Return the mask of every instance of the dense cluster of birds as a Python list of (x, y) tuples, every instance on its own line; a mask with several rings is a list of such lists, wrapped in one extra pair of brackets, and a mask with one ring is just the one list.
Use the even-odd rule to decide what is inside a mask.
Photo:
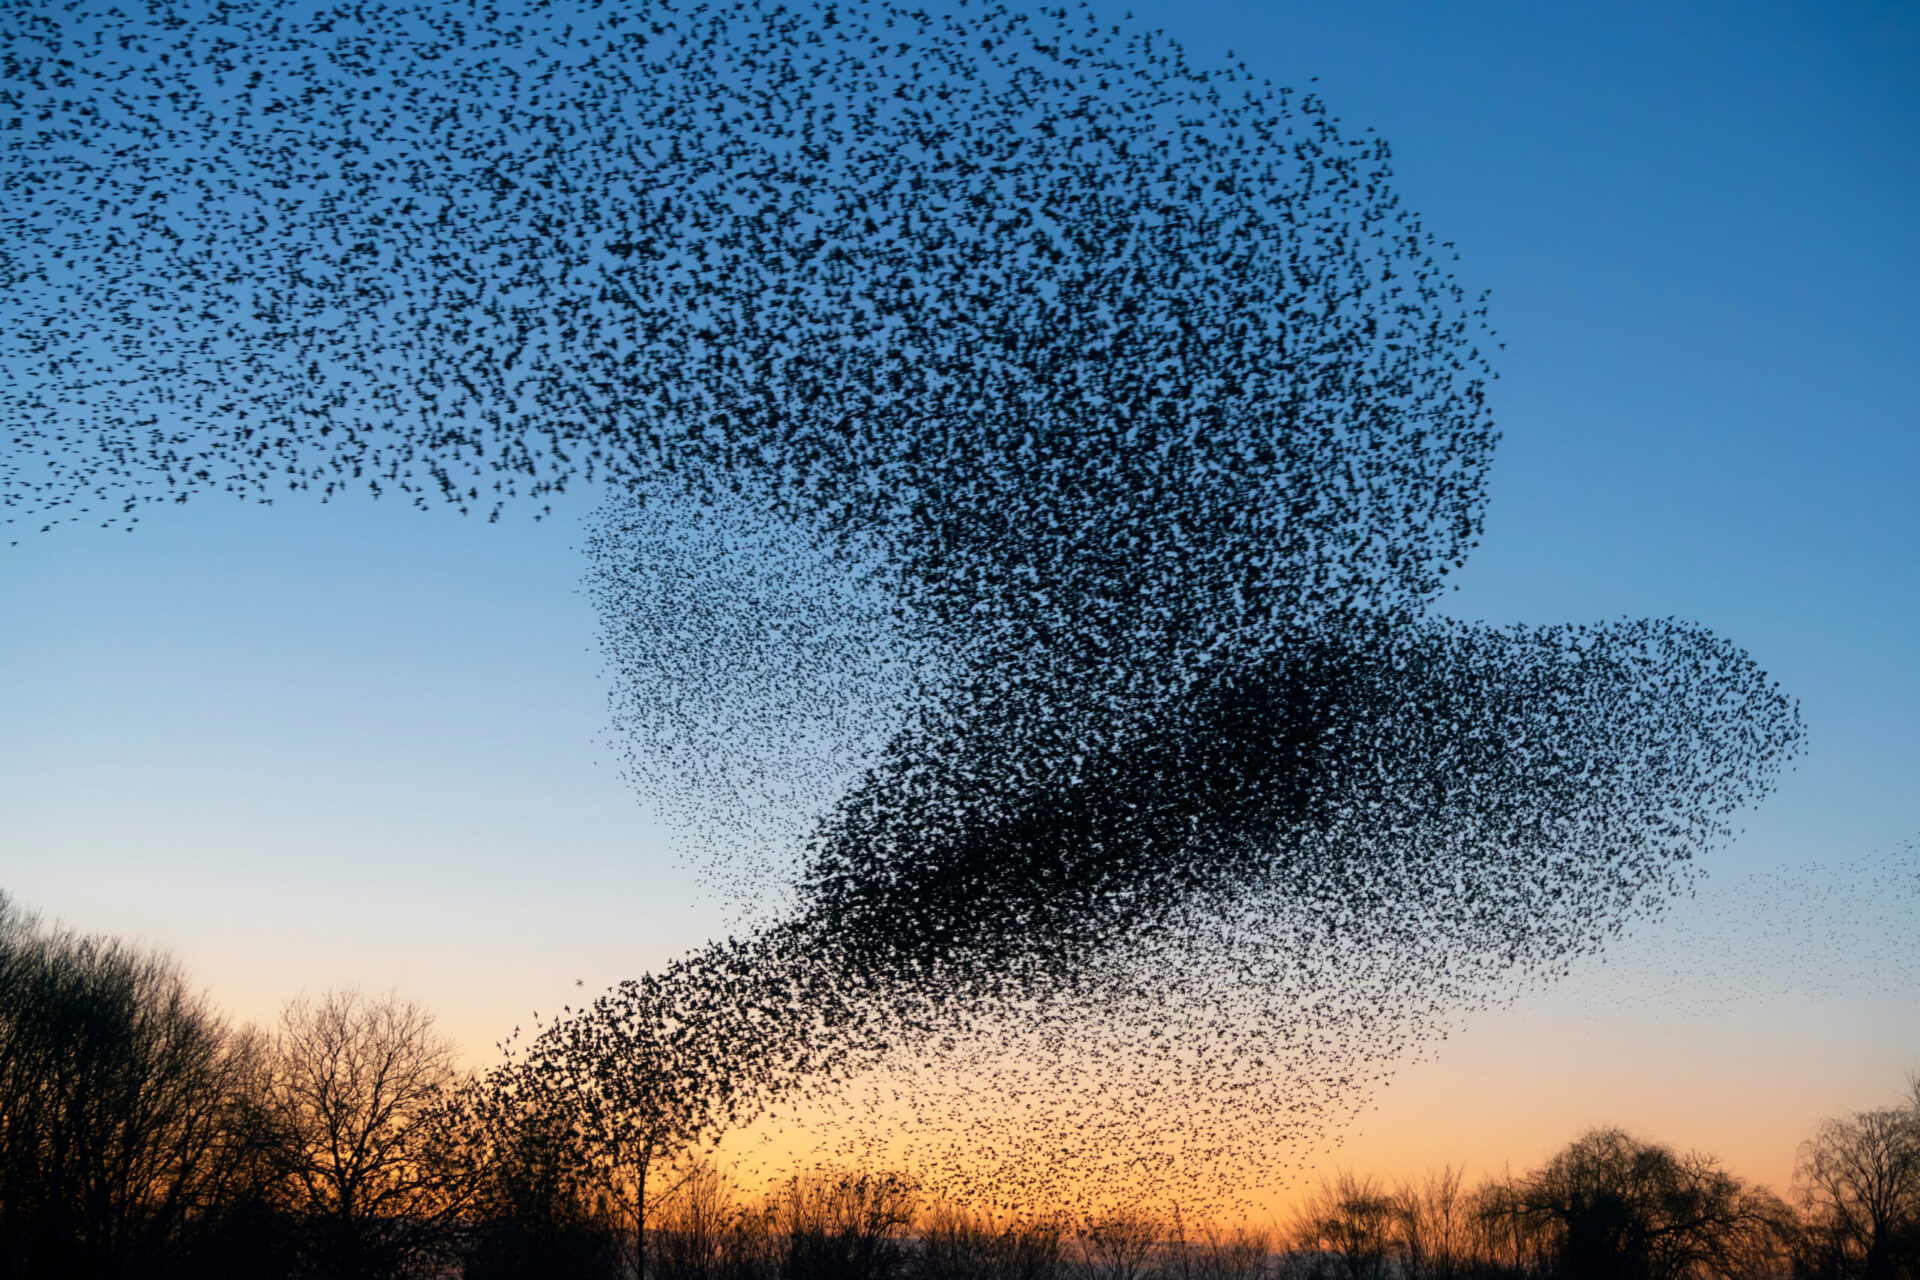
[(968, 1199), (1096, 1199), (1125, 1188), (1214, 1197), (1283, 1173), (1286, 1140), (1322, 1132), (1454, 1016), (1514, 980), (1552, 975), (1661, 903), (1795, 749), (1796, 710), (1737, 647), (1675, 620), (1499, 629), (1444, 620), (1434, 604), (1479, 537), (1493, 445), (1485, 307), (1448, 269), (1452, 255), (1393, 194), (1387, 144), (1343, 132), (1319, 97), (1273, 87), (1239, 63), (1199, 70), (1165, 37), (1088, 10), (861, 0), (464, 0), (319, 6), (271, 0), (73, 5), (27, 0), (6, 7), (0, 230), (0, 499), (14, 528), (134, 521), (147, 506), (210, 491), (263, 500), (362, 486), (493, 518), (584, 482), (609, 494), (587, 543), (630, 777), (686, 827), (742, 910), (739, 933), (566, 1015), (543, 1042), (602, 1064), (626, 1045), (625, 1090), (689, 1142), (764, 1115), (808, 1113), (845, 1143), (892, 1141)]

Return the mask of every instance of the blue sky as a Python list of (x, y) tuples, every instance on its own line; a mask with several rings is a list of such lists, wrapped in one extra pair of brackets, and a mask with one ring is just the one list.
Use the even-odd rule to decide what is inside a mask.
[[(1232, 50), (1278, 83), (1315, 86), (1351, 132), (1371, 126), (1393, 141), (1401, 196), (1459, 248), (1463, 280), (1488, 290), (1504, 349), (1493, 404), (1501, 430), (1484, 541), (1444, 607), (1463, 617), (1536, 623), (1675, 614), (1734, 638), (1803, 702), (1807, 753), (1710, 871), (1722, 887), (1780, 867), (1841, 866), (1920, 834), (1920, 420), (1920, 4), (1264, 4), (1235, 0), (1131, 0), (1135, 17), (1180, 39), (1202, 65)], [(541, 524), (516, 511), (495, 525), (363, 498), (259, 507), (204, 499), (148, 515), (133, 533), (68, 527), (0, 552), (0, 889), (73, 924), (167, 942), (236, 1014), (263, 1017), (294, 991), (355, 982), (424, 998), (476, 1052), (526, 1014), (698, 944), (719, 918), (602, 742), (607, 698), (590, 607), (579, 591), (582, 493)], [(1824, 938), (1824, 984), (1752, 980), (1753, 966), (1694, 964), (1696, 993), (1615, 976), (1682, 947), (1690, 916), (1744, 901), (1732, 889), (1676, 911), (1664, 942), (1477, 1019), (1401, 1080), (1338, 1159), (1378, 1166), (1434, 1156), (1524, 1162), (1578, 1121), (1616, 1120), (1724, 1154), (1778, 1183), (1799, 1135), (1824, 1110), (1878, 1102), (1920, 1058), (1920, 989), (1881, 974), (1904, 916), (1856, 938), (1845, 889), (1808, 904), (1802, 923)], [(1500, 1130), (1489, 1102), (1532, 1119)]]

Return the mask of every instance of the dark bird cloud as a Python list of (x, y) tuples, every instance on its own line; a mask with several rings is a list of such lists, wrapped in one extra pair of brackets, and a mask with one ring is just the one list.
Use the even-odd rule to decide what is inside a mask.
[(550, 1032), (712, 1068), (698, 1113), (720, 1128), (782, 1098), (918, 1071), (924, 1160), (1019, 1193), (1245, 1183), (1274, 1142), (1330, 1123), (1402, 1053), (1516, 974), (1551, 975), (1663, 900), (1795, 749), (1796, 711), (1737, 647), (1674, 620), (1502, 629), (1441, 620), (1433, 606), (1478, 539), (1494, 442), (1484, 302), (1453, 276), (1453, 253), (1396, 197), (1386, 142), (1341, 128), (1318, 97), (1272, 87), (1241, 64), (1198, 70), (1164, 36), (1086, 10), (850, 3), (309, 5), (67, 7), (28, 1), (5, 17), (12, 146), (5, 174), (0, 489), (14, 529), (133, 520), (152, 504), (219, 492), (262, 501), (360, 486), (493, 519), (585, 482), (612, 493), (588, 546), (632, 776), (682, 817), (738, 897), (772, 902), (733, 938), (620, 990)]

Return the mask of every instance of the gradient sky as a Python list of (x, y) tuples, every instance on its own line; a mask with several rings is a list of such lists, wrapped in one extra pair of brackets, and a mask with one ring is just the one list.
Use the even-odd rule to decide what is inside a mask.
[[(1564, 982), (1479, 1015), (1405, 1069), (1324, 1164), (1399, 1173), (1451, 1158), (1475, 1170), (1533, 1163), (1585, 1124), (1608, 1123), (1719, 1154), (1744, 1173), (1784, 1185), (1796, 1144), (1820, 1115), (1891, 1099), (1920, 1058), (1920, 863), (1901, 849), (1920, 829), (1920, 236), (1920, 4), (1299, 4), (1244, 0), (1131, 0), (1135, 17), (1180, 39), (1202, 65), (1232, 50), (1279, 83), (1316, 86), (1350, 133), (1373, 127), (1393, 142), (1401, 196), (1460, 250), (1463, 280), (1488, 290), (1504, 350), (1493, 403), (1502, 430), (1484, 542), (1443, 607), (1462, 618), (1543, 623), (1654, 615), (1695, 619), (1742, 644), (1803, 703), (1808, 750), (1737, 842), (1714, 859), (1701, 896)], [(541, 524), (515, 511), (497, 525), (365, 499), (158, 508), (131, 532), (66, 528), (0, 550), (0, 888), (74, 926), (166, 943), (237, 1017), (264, 1018), (295, 992), (355, 983), (422, 999), (477, 1057), (518, 1021), (705, 940), (720, 914), (616, 768), (593, 615), (580, 595), (581, 493)]]

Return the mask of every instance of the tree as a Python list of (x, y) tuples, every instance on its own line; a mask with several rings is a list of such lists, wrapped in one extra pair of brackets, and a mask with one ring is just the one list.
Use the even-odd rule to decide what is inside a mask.
[(1809, 1274), (1829, 1278), (1862, 1277), (1866, 1280), (1888, 1280), (1920, 1274), (1920, 1081), (1916, 1079), (1913, 1101), (1906, 1106), (1882, 1108), (1825, 1120), (1801, 1148), (1796, 1173), (1796, 1192), (1805, 1216), (1800, 1263)]
[(776, 1197), (775, 1208), (781, 1274), (789, 1280), (881, 1280), (896, 1273), (905, 1254), (898, 1236), (912, 1223), (917, 1193), (912, 1183), (897, 1174), (823, 1171), (792, 1178)]
[(525, 1087), (524, 1075), (510, 1062), (465, 1085), (456, 1096), (457, 1120), (467, 1134), (473, 1190), (467, 1213), (474, 1230), (465, 1255), (465, 1280), (534, 1280), (558, 1273), (583, 1280), (620, 1274), (619, 1222), (594, 1168), (592, 1157), (567, 1110)]
[(731, 1071), (738, 1056), (723, 1029), (732, 1022), (711, 1006), (716, 994), (699, 983), (669, 982), (653, 976), (624, 982), (586, 1008), (552, 1022), (535, 1037), (517, 1068), (517, 1089), (527, 1101), (564, 1120), (591, 1163), (610, 1201), (620, 1206), (631, 1227), (634, 1275), (646, 1275), (649, 1206), (662, 1192), (655, 1175), (690, 1151), (730, 1119), (737, 1083)]
[(1166, 1226), (1150, 1212), (1140, 1207), (1123, 1207), (1081, 1220), (1076, 1235), (1086, 1273), (1092, 1280), (1137, 1280), (1150, 1274), (1155, 1252), (1166, 1237)]
[(1420, 1182), (1403, 1182), (1394, 1191), (1395, 1247), (1399, 1274), (1410, 1280), (1454, 1280), (1469, 1249), (1470, 1217), (1463, 1170), (1451, 1165), (1429, 1171)]
[(1394, 1199), (1376, 1179), (1342, 1171), (1331, 1184), (1322, 1183), (1296, 1212), (1292, 1235), (1295, 1248), (1316, 1259), (1315, 1272), (1330, 1268), (1344, 1280), (1379, 1280), (1384, 1274), (1398, 1210)]
[(435, 1031), (430, 1013), (390, 995), (377, 1001), (348, 990), (292, 1002), (285, 1010), (275, 1047), (270, 1106), (289, 1143), (288, 1188), (293, 1206), (309, 1220), (309, 1259), (322, 1274), (338, 1280), (387, 1280), (431, 1261), (446, 1246), (466, 1189), (461, 1169), (459, 1129), (446, 1106), (456, 1080), (453, 1046)]
[(1064, 1273), (1064, 1220), (1054, 1215), (1000, 1220), (983, 1212), (945, 1204), (935, 1204), (919, 1226), (919, 1250), (913, 1274), (924, 1280), (1050, 1280)]
[(48, 929), (0, 896), (0, 1275), (42, 1277), (177, 1274), (206, 1252), (232, 1206), (258, 1196), (270, 1179), (273, 1136), (260, 1107), (262, 1047), (258, 1037), (233, 1031), (197, 996), (171, 958), (109, 940)]
[(752, 1280), (774, 1261), (771, 1233), (776, 1210), (772, 1203), (754, 1210), (743, 1203), (733, 1176), (709, 1162), (696, 1159), (678, 1174), (675, 1189), (656, 1213), (651, 1257), (657, 1280)]
[(1489, 1200), (1489, 1213), (1509, 1218), (1515, 1239), (1530, 1238), (1530, 1246), (1515, 1246), (1516, 1261), (1525, 1266), (1529, 1254), (1551, 1272), (1576, 1280), (1681, 1280), (1688, 1277), (1726, 1277), (1738, 1273), (1754, 1239), (1779, 1231), (1782, 1207), (1770, 1193), (1750, 1187), (1705, 1155), (1679, 1155), (1666, 1146), (1642, 1141), (1618, 1129), (1595, 1129), (1576, 1139), (1539, 1170), (1507, 1186)]
[(1261, 1280), (1268, 1275), (1272, 1241), (1267, 1233), (1244, 1226), (1229, 1230), (1212, 1221), (1190, 1226), (1178, 1206), (1174, 1206), (1156, 1274), (1166, 1280)]

